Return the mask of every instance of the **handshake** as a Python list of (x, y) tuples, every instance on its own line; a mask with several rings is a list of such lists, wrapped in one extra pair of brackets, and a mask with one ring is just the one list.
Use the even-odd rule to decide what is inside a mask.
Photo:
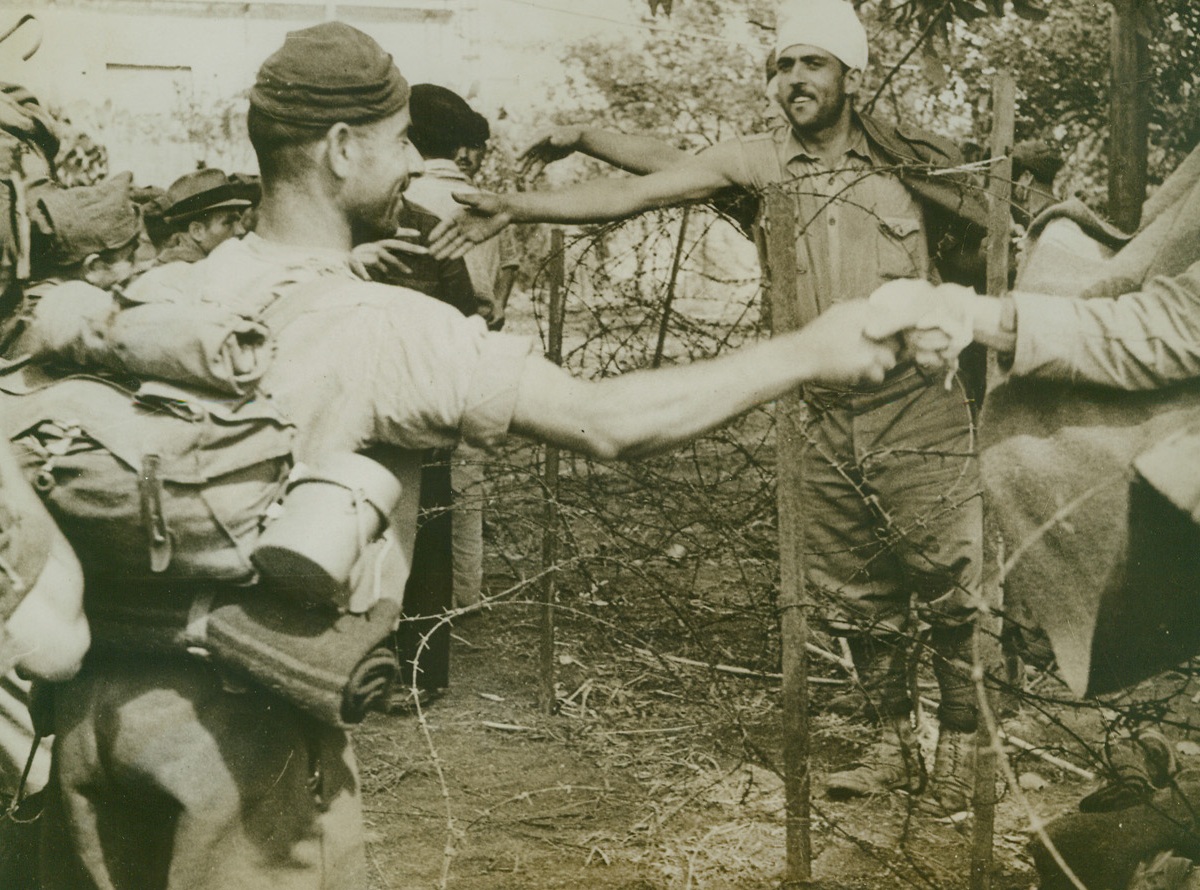
[(882, 339), (898, 332), (903, 344), (898, 358), (912, 360), (924, 373), (944, 375), (948, 389), (958, 366), (958, 355), (974, 338), (974, 311), (977, 294), (969, 288), (954, 284), (935, 285), (921, 279), (899, 279), (884, 284), (873, 292), (867, 301), (870, 317), (864, 329), (865, 337)]

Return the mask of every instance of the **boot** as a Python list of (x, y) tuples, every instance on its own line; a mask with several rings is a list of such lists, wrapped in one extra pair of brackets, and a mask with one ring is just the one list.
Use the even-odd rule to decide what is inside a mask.
[(827, 796), (836, 799), (845, 799), (902, 790), (919, 793), (925, 785), (926, 772), (917, 741), (908, 716), (889, 718), (883, 722), (883, 737), (860, 761), (829, 776), (826, 782)]
[(949, 815), (970, 810), (975, 779), (976, 733), (952, 730), (943, 725), (939, 730), (935, 754), (934, 769), (931, 782), (931, 797), (927, 808), (942, 815)]

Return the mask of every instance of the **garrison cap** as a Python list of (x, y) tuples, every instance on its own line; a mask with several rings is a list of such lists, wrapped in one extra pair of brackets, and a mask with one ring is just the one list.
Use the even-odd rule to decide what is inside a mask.
[(282, 123), (317, 129), (329, 127), (336, 123), (363, 124), (383, 119), (401, 110), (409, 100), (409, 87), (388, 53), (370, 36), (344, 23), (328, 22), (286, 34), (284, 45), (263, 63), (250, 94), (250, 105), (259, 112)]
[(122, 247), (137, 239), (140, 233), (140, 211), (131, 196), (132, 173), (124, 172), (98, 185), (46, 190), (39, 193), (36, 216), (39, 226), (50, 239), (53, 262), (59, 266), (71, 266), (84, 260), (88, 255)]
[(181, 222), (202, 213), (223, 207), (246, 208), (252, 204), (255, 189), (241, 177), (230, 177), (217, 168), (205, 168), (185, 175), (176, 180), (167, 190), (165, 205), (162, 212), (163, 219), (169, 223)]

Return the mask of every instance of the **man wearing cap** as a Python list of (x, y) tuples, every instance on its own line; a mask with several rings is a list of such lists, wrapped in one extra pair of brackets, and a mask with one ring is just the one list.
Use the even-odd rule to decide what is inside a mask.
[[(803, 383), (880, 379), (896, 363), (896, 333), (917, 320), (853, 303), (835, 308), (807, 329), (687, 367), (643, 372), (597, 382), (579, 382), (537, 354), (535, 340), (488, 331), (485, 324), (419, 293), (364, 280), (353, 273), (351, 247), (390, 235), (401, 194), (422, 163), (408, 141), (407, 85), (389, 56), (365, 34), (335, 21), (292, 33), (262, 67), (250, 97), (248, 131), (261, 165), (263, 196), (256, 232), (224, 243), (203, 260), (151, 270), (131, 288), (173, 286), (180, 297), (231, 303), (259, 311), (274, 333), (276, 351), (259, 391), (296, 424), (295, 458), (310, 464), (328, 455), (382, 445), (402, 450), (392, 468), (409, 485), (417, 478), (422, 450), (466, 442), (489, 447), (512, 433), (609, 459), (637, 457), (673, 447)], [(142, 658), (134, 652), (92, 652), (77, 677), (59, 688), (55, 704), (55, 768), (44, 821), (42, 875), (45, 890), (88, 888), (194, 890), (237, 888), (363, 888), (366, 884), (358, 775), (346, 732), (317, 722), (266, 690), (234, 682), (200, 659)], [(410, 555), (412, 521), (392, 518), (400, 555)]]
[(39, 190), (31, 214), (31, 283), (23, 287), (22, 308), (0, 322), (0, 353), (12, 357), (20, 354), (20, 336), (23, 330), (25, 309), (50, 289), (69, 288), (84, 292), (93, 288), (107, 290), (128, 280), (135, 270), (135, 259), (142, 230), (139, 209), (131, 197), (132, 175), (123, 173), (97, 185), (66, 189), (50, 188)]
[[(457, 193), (478, 191), (472, 179), (459, 165), (458, 158), (469, 159), (469, 144), (488, 139), (481, 131), (480, 120), (485, 128), (488, 124), (460, 96), (449, 89), (432, 84), (418, 84), (413, 87), (410, 106), (412, 118), (410, 138), (424, 160), (424, 172), (409, 187), (405, 198), (443, 218), (453, 215), (459, 207), (452, 196)], [(478, 303), (478, 312), (496, 331), (503, 325), (504, 305), (516, 266), (515, 255), (509, 243), (502, 237), (472, 247), (463, 254)]]
[(161, 217), (171, 234), (156, 261), (160, 264), (175, 262), (194, 262), (204, 257), (225, 240), (244, 235), (243, 215), (253, 205), (257, 186), (248, 180), (228, 176), (219, 169), (206, 168), (181, 176), (168, 189)]
[[(821, 595), (828, 629), (848, 636), (858, 675), (883, 728), (881, 741), (860, 762), (827, 777), (830, 794), (852, 796), (900, 788), (919, 791), (925, 778), (912, 731), (907, 663), (915, 630), (909, 616), (914, 598), (919, 620), (932, 627), (930, 643), (941, 693), (939, 738), (931, 803), (937, 811), (959, 811), (968, 805), (976, 724), (974, 693), (962, 665), (970, 662), (970, 628), (980, 581), (981, 511), (971, 412), (962, 382), (952, 378), (949, 389), (905, 361), (880, 384), (839, 388), (805, 387), (805, 568), (809, 589)], [(772, 132), (726, 141), (651, 175), (595, 181), (555, 191), (458, 197), (467, 209), (435, 236), (434, 254), (454, 255), (513, 221), (598, 222), (683, 201), (708, 200), (727, 188), (783, 189), (796, 206), (799, 318), (807, 324), (840, 301), (865, 297), (893, 278), (959, 279), (974, 277), (978, 244), (987, 228), (983, 203), (965, 179), (948, 171), (960, 161), (956, 149), (932, 134), (884, 123), (853, 108), (868, 60), (867, 36), (851, 5), (841, 0), (784, 0), (777, 15), (775, 71), (770, 86), (787, 122)]]

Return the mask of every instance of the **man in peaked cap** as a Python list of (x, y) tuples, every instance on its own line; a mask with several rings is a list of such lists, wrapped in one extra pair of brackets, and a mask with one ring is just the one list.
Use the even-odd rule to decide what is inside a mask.
[(243, 216), (255, 202), (255, 185), (243, 179), (228, 176), (219, 169), (206, 168), (181, 176), (168, 188), (161, 216), (163, 222), (172, 233), (158, 258), (158, 263), (181, 262), (194, 262), (204, 257), (226, 239), (244, 236)]
[[(174, 288), (182, 297), (234, 304), (260, 313), (275, 335), (276, 355), (258, 387), (296, 426), (295, 458), (311, 465), (329, 455), (386, 446), (390, 467), (412, 493), (424, 449), (467, 442), (488, 448), (511, 433), (608, 459), (639, 457), (673, 447), (805, 382), (881, 379), (897, 360), (895, 334), (918, 319), (869, 310), (862, 301), (835, 308), (804, 330), (697, 364), (593, 382), (577, 381), (540, 355), (535, 339), (488, 331), (485, 324), (423, 294), (362, 279), (353, 272), (352, 247), (391, 235), (401, 194), (422, 163), (408, 141), (408, 87), (389, 55), (365, 34), (336, 21), (293, 32), (261, 68), (250, 98), (248, 132), (259, 159), (263, 192), (257, 231), (222, 244), (201, 261), (155, 268), (134, 283), (128, 296)], [(324, 890), (366, 887), (360, 788), (348, 736), (261, 687), (239, 684), (195, 656), (153, 657), (95, 648), (78, 675), (55, 692), (55, 769), (44, 817), (42, 879), (45, 890), (184, 890)], [(410, 501), (407, 516), (392, 514), (394, 579), (375, 586), (373, 570), (358, 573), (368, 585), (354, 591), (360, 609), (404, 581), (417, 505)], [(148, 593), (148, 607), (178, 590)], [(254, 596), (259, 591), (239, 589), (224, 594)]]
[[(907, 360), (891, 371), (884, 382), (851, 387), (805, 387), (808, 415), (804, 432), (805, 571), (809, 590), (818, 594), (826, 628), (846, 637), (881, 737), (860, 761), (827, 777), (828, 792), (837, 797), (926, 788), (926, 775), (913, 732), (908, 664), (920, 625), (928, 626), (940, 691), (940, 729), (929, 806), (938, 813), (957, 812), (969, 805), (977, 713), (969, 678), (970, 635), (980, 584), (982, 522), (970, 400), (978, 385), (960, 375), (944, 386)], [(840, 301), (864, 298), (895, 277), (978, 282), (978, 247), (986, 228), (985, 206), (969, 180), (948, 170), (961, 163), (957, 150), (939, 136), (881, 122), (853, 106), (863, 86), (869, 51), (866, 31), (847, 0), (783, 0), (778, 9), (772, 91), (786, 121), (772, 132), (726, 141), (650, 175), (596, 181), (553, 191), (456, 196), (467, 208), (434, 239), (435, 255), (457, 255), (513, 222), (604, 222), (678, 202), (710, 199), (735, 186), (759, 194), (781, 187), (796, 206), (798, 319), (807, 325)]]

